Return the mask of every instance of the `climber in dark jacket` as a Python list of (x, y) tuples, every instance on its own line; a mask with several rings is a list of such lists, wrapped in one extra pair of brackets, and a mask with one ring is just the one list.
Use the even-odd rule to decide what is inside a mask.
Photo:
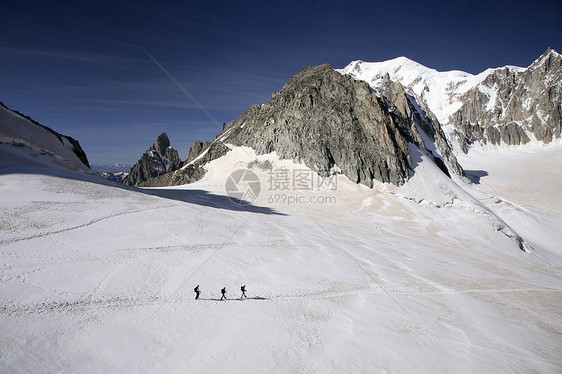
[(226, 288), (225, 286), (222, 290), (221, 288), (221, 295), (222, 293), (221, 300), (226, 299), (227, 299), (225, 295), (226, 293)]
[(241, 285), (242, 296), (241, 294), (241, 299), (245, 297), (247, 297), (246, 292), (246, 288), (244, 287), (246, 287), (244, 284), (242, 287)]
[(194, 291), (196, 294), (195, 300), (199, 300), (200, 293), (199, 286), (199, 285), (197, 285), (194, 290)]

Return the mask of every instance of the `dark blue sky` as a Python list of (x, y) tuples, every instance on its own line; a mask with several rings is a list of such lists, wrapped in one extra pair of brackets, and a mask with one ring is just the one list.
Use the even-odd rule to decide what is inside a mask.
[[(338, 69), (354, 60), (381, 61), (400, 56), (406, 56), (424, 65), (441, 71), (455, 69), (478, 73), (489, 67), (508, 65), (527, 66), (549, 47), (562, 51), (562, 1), (556, 1), (399, 1), (217, 1), (80, 1), (10, 1), (2, 1), (0, 8), (0, 101), (63, 133), (79, 140), (93, 164), (116, 162), (134, 163), (162, 131), (166, 131), (183, 160), (195, 140), (212, 140), (224, 123), (235, 119), (251, 105), (265, 103), (287, 80), (306, 66), (329, 63)], [(161, 70), (159, 63), (192, 97), (184, 92)]]

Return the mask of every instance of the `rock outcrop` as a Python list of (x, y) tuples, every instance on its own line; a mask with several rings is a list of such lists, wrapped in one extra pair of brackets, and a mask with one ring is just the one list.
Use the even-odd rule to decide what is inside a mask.
[(140, 159), (131, 169), (130, 173), (122, 181), (123, 184), (134, 186), (138, 186), (150, 179), (167, 173), (176, 170), (182, 165), (177, 151), (170, 146), (170, 142), (166, 133), (162, 133), (156, 140), (154, 144), (144, 153)]
[(235, 121), (229, 123), (215, 141), (251, 147), (259, 154), (266, 154), (275, 151), (281, 159), (291, 159), (303, 163), (323, 176), (327, 176), (337, 168), (351, 180), (371, 187), (374, 180), (400, 185), (408, 179), (414, 167), (408, 148), (408, 142), (426, 150), (425, 137), (432, 142), (438, 139), (441, 148), (447, 149), (447, 162), (454, 165), (453, 172), (462, 173), (462, 169), (454, 158), (437, 123), (413, 104), (400, 85), (389, 84), (387, 93), (390, 97), (377, 96), (365, 82), (356, 81), (352, 77), (338, 73), (330, 66), (328, 64), (306, 68), (288, 81), (281, 91), (275, 94), (267, 104), (253, 106)]
[(186, 164), (189, 163), (195, 159), (202, 153), (206, 150), (208, 149), (211, 144), (211, 142), (202, 142), (198, 140), (196, 140), (194, 144), (190, 149), (187, 160), (186, 159)]
[(196, 141), (195, 146), (190, 151), (190, 155), (187, 162), (179, 169), (153, 178), (139, 184), (142, 187), (157, 187), (181, 185), (195, 182), (201, 179), (205, 175), (206, 171), (204, 167), (207, 163), (223, 156), (230, 150), (227, 146), (220, 142), (204, 142)]
[[(418, 103), (414, 97), (408, 94), (400, 83), (392, 81), (387, 73), (378, 85), (378, 92), (387, 100), (387, 104), (391, 109), (391, 114), (398, 112), (401, 118), (405, 120), (412, 129), (413, 133), (419, 136), (415, 144), (424, 148), (430, 153), (435, 162), (442, 170), (446, 174), (450, 176), (448, 166), (456, 175), (465, 176), (464, 171), (454, 155), (446, 136), (441, 127), (440, 123), (431, 111), (426, 108), (423, 104)], [(444, 158), (443, 161), (438, 155)]]
[(455, 126), (457, 137), (463, 151), (467, 152), (471, 144), (478, 142), (496, 144), (503, 142), (508, 145), (524, 144), (529, 142), (531, 134), (538, 140), (547, 143), (561, 136), (562, 76), (562, 56), (556, 52), (549, 49), (526, 69), (522, 69), (506, 67), (501, 69), (496, 69), (490, 74), (477, 86), (465, 93), (462, 98), (464, 104), (461, 109), (454, 114), (451, 122)]

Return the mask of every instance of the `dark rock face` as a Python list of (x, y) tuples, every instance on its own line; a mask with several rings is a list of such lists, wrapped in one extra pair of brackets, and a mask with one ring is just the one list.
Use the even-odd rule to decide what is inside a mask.
[(219, 158), (225, 155), (230, 150), (227, 146), (220, 142), (213, 142), (207, 147), (207, 151), (201, 158), (197, 160), (194, 164), (200, 166), (207, 164), (209, 162)]
[(83, 149), (81, 147), (79, 141), (69, 136), (61, 135), (61, 137), (63, 137), (67, 139), (72, 145), (73, 149), (73, 151), (83, 164), (89, 168), (90, 166), (87, 156)]
[[(396, 120), (406, 122), (406, 126), (410, 126), (412, 133), (417, 137), (412, 142), (420, 147), (425, 148), (445, 174), (451, 177), (447, 167), (448, 165), (456, 175), (465, 176), (464, 171), (454, 155), (439, 122), (432, 112), (422, 104), (418, 103), (414, 97), (406, 93), (405, 89), (400, 83), (392, 81), (387, 73), (378, 87), (379, 91), (387, 101), (392, 116), (396, 116), (397, 111), (400, 115)], [(439, 156), (439, 153), (447, 161), (447, 165)]]
[(502, 126), (500, 130), (501, 138), (503, 142), (509, 145), (525, 144), (529, 142), (530, 140), (524, 131), (520, 126), (513, 122), (509, 123), (509, 124)]
[(188, 163), (192, 161), (196, 158), (202, 153), (206, 150), (208, 149), (211, 144), (211, 142), (202, 142), (197, 140), (194, 144), (190, 149), (188, 157), (186, 161), (186, 163)]
[[(210, 142), (202, 143), (196, 140), (196, 144), (205, 145), (199, 153), (193, 151), (193, 147), (190, 151), (190, 156), (186, 165), (180, 169), (146, 180), (138, 185), (142, 187), (157, 187), (181, 185), (195, 182), (204, 177), (206, 171), (203, 166), (209, 162), (225, 155), (230, 149), (222, 143), (218, 142), (208, 143)], [(206, 151), (207, 151), (201, 158), (194, 162), (189, 161), (190, 157), (194, 159)]]
[[(549, 49), (526, 69), (520, 70), (505, 68), (496, 70), (485, 78), (481, 87), (475, 87), (464, 94), (463, 99), (464, 104), (460, 110), (454, 114), (452, 120), (461, 149), (466, 153), (471, 144), (476, 142), (500, 144), (500, 140), (509, 145), (524, 144), (530, 141), (530, 133), (538, 140), (547, 143), (561, 136), (562, 70), (562, 56), (554, 51)], [(496, 92), (491, 96), (486, 92)]]
[(156, 187), (171, 186), (187, 184), (193, 183), (199, 180), (204, 176), (205, 172), (203, 168), (193, 165), (188, 165), (182, 169), (174, 172), (170, 172), (150, 179), (139, 184), (140, 187)]
[(420, 128), (430, 140), (447, 151), (447, 161), (454, 166), (454, 171), (462, 173), (462, 169), (455, 160), (436, 121), (414, 106), (401, 85), (389, 81), (385, 97), (377, 97), (368, 84), (338, 73), (329, 64), (306, 68), (288, 81), (281, 91), (275, 94), (267, 104), (251, 107), (239, 118), (227, 126), (216, 141), (251, 147), (260, 155), (275, 151), (280, 158), (302, 162), (323, 176), (329, 175), (335, 167), (353, 181), (372, 187), (374, 180), (400, 185), (408, 179), (413, 166), (407, 144), (412, 143), (421, 148), (426, 148)]
[(168, 137), (166, 133), (162, 133), (156, 140), (153, 146), (144, 153), (141, 158), (131, 169), (129, 175), (122, 180), (123, 184), (134, 186), (138, 186), (142, 183), (150, 179), (172, 171), (176, 170), (180, 167), (181, 162), (177, 151), (171, 147)]

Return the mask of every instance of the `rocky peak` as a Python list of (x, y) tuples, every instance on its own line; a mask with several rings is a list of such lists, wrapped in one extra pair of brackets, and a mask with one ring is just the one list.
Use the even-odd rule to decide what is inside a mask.
[(168, 137), (166, 133), (165, 132), (160, 135), (157, 138), (153, 146), (154, 150), (160, 155), (164, 155), (166, 153), (166, 149), (170, 146), (170, 142)]
[(204, 176), (206, 172), (205, 165), (210, 162), (225, 155), (230, 149), (220, 141), (210, 142), (204, 142), (196, 141), (194, 146), (190, 150), (190, 155), (188, 159), (180, 169), (163, 174), (141, 183), (140, 186), (145, 187), (156, 187), (180, 185), (196, 182)]
[(480, 84), (468, 91), (462, 96), (463, 106), (453, 116), (453, 123), (462, 150), (466, 153), (472, 143), (483, 143), (515, 145), (528, 143), (532, 137), (547, 144), (561, 135), (561, 124), (562, 80), (562, 56), (550, 48), (526, 69), (507, 67), (493, 70)]
[(535, 69), (540, 66), (543, 66), (543, 70), (546, 71), (554, 69), (560, 68), (560, 63), (562, 59), (562, 55), (561, 55), (554, 50), (552, 50), (549, 46), (546, 51), (537, 59), (529, 66), (529, 69)]
[[(260, 155), (275, 151), (280, 158), (302, 162), (323, 176), (329, 175), (336, 166), (351, 180), (371, 187), (374, 180), (400, 185), (408, 179), (414, 165), (408, 151), (408, 142), (424, 148), (422, 137), (418, 129), (417, 121), (425, 121), (425, 125), (433, 126), (432, 119), (415, 111), (402, 87), (394, 86), (388, 88), (393, 100), (377, 96), (367, 83), (355, 80), (351, 76), (338, 73), (328, 64), (306, 68), (288, 81), (281, 91), (266, 104), (252, 107), (230, 125), (219, 139), (227, 143), (251, 147)], [(432, 140), (439, 132), (435, 131), (428, 135)], [(387, 103), (395, 101), (399, 104), (393, 107)]]
[(122, 180), (122, 184), (138, 186), (150, 179), (178, 169), (182, 165), (177, 151), (170, 146), (170, 142), (166, 133), (162, 133), (156, 140), (154, 144), (145, 152), (136, 164), (132, 166), (130, 173)]

